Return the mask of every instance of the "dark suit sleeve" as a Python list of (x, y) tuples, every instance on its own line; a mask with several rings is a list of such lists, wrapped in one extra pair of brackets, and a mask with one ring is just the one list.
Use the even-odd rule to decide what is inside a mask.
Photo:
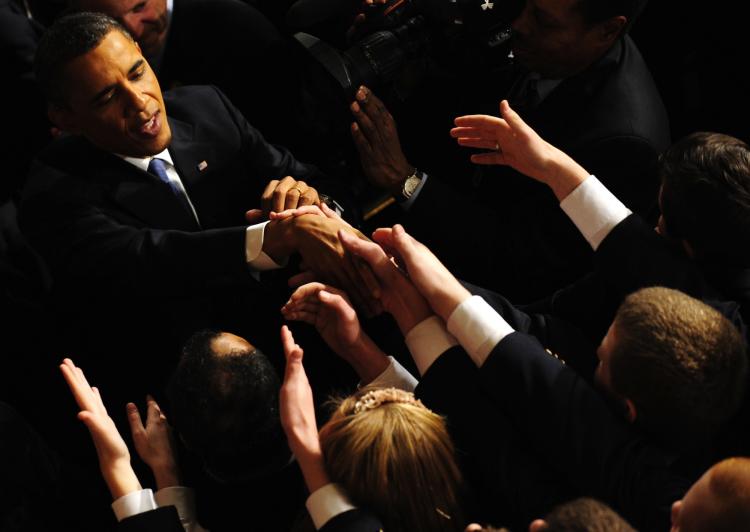
[(165, 506), (126, 518), (119, 522), (116, 528), (117, 532), (185, 532), (181, 523), (175, 506)]
[(445, 417), (466, 482), (473, 490), (471, 497), (478, 505), (479, 517), (489, 522), (500, 523), (513, 529), (525, 529), (530, 521), (547, 512), (554, 506), (582, 493), (573, 491), (553, 471), (544, 456), (533, 453), (529, 442), (512, 424), (508, 418), (479, 387), (479, 373), (475, 364), (460, 346), (455, 346), (444, 353), (434, 362), (423, 376), (415, 392), (418, 398), (429, 408)]
[(550, 298), (523, 308), (530, 312), (551, 313), (577, 325), (594, 341), (601, 339), (612, 321), (618, 307), (627, 295), (641, 288), (652, 286), (662, 286), (679, 290), (698, 299), (721, 299), (708, 284), (696, 264), (672, 243), (660, 236), (638, 214), (632, 214), (616, 226), (601, 243), (595, 254), (595, 271), (575, 283), (554, 293)]
[(512, 422), (567, 481), (585, 492), (610, 504), (636, 526), (646, 529), (668, 529), (671, 503), (682, 496), (691, 483), (670, 470), (675, 457), (652, 445), (632, 430), (578, 374), (547, 354), (537, 340), (522, 333), (513, 333), (500, 341), (480, 370), (481, 387), (508, 416)]
[(383, 532), (383, 526), (380, 520), (365, 509), (357, 508), (337, 515), (324, 524), (319, 532)]

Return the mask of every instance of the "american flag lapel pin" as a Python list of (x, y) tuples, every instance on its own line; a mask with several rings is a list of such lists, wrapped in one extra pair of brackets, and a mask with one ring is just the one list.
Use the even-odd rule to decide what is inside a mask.
[(206, 161), (204, 160), (197, 165), (198, 170), (202, 172), (203, 171), (207, 168), (208, 165)]

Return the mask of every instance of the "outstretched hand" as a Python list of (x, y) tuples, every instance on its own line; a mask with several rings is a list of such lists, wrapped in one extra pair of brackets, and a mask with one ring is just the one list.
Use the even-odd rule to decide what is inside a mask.
[(154, 475), (158, 489), (180, 485), (179, 470), (176, 463), (172, 430), (156, 401), (150, 395), (146, 397), (147, 407), (146, 423), (144, 427), (138, 407), (133, 403), (128, 403), (126, 407), (133, 440), (137, 454), (151, 469)]
[(457, 117), (454, 122), (457, 127), (453, 128), (450, 133), (461, 146), (491, 150), (485, 153), (471, 154), (471, 161), (477, 164), (492, 165), (507, 165), (522, 173), (551, 187), (561, 201), (579, 184), (590, 175), (572, 159), (563, 152), (545, 141), (530, 127), (521, 118), (510, 106), (506, 99), (500, 102), (500, 118), (488, 115), (469, 115)]
[(458, 305), (464, 300), (469, 298), (470, 294), (461, 284), (428, 248), (406, 233), (402, 225), (396, 225), (392, 229), (386, 228), (377, 229), (373, 235), (374, 240), (390, 253), (407, 270), (410, 280), (436, 313), (446, 321)]
[(363, 383), (369, 383), (384, 371), (388, 366), (389, 362), (386, 356), (362, 329), (356, 313), (345, 293), (333, 287), (316, 282), (312, 282), (299, 287), (291, 296), (288, 302), (282, 308), (282, 313), (286, 319), (301, 321), (314, 325), (321, 336), (330, 348), (354, 368)]
[(312, 391), (302, 362), (303, 350), (294, 340), (292, 333), (286, 325), (281, 327), (281, 340), (286, 360), (286, 368), (280, 392), (280, 413), (281, 423), (287, 437), (289, 446), (297, 459), (308, 487), (311, 493), (329, 483), (325, 470), (316, 421)]
[(393, 316), (404, 336), (415, 326), (433, 314), (428, 305), (412, 283), (404, 274), (381, 246), (373, 242), (354, 238), (340, 231), (339, 237), (344, 246), (348, 251), (364, 260), (370, 267), (374, 273), (381, 287), (381, 301), (384, 309)]
[(141, 486), (130, 463), (130, 456), (129, 451), (114, 422), (108, 414), (97, 388), (90, 386), (82, 370), (76, 366), (71, 360), (66, 358), (59, 367), (80, 409), (78, 417), (86, 426), (90, 433), (96, 450), (101, 472), (113, 498), (116, 499), (131, 492), (140, 490)]

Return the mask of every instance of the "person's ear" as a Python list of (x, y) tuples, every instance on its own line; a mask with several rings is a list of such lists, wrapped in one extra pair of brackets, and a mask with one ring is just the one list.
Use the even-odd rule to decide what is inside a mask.
[(72, 134), (78, 134), (80, 130), (74, 113), (69, 109), (50, 103), (47, 110), (50, 121), (57, 127), (62, 130)]
[(623, 16), (615, 16), (604, 21), (600, 24), (599, 33), (599, 37), (602, 44), (609, 46), (620, 36), (627, 22), (627, 18)]
[(637, 417), (637, 411), (635, 405), (631, 400), (626, 398), (624, 399), (625, 415), (626, 418), (630, 423), (634, 423)]
[(548, 528), (547, 522), (542, 519), (536, 519), (530, 523), (529, 528), (529, 532), (540, 532)]

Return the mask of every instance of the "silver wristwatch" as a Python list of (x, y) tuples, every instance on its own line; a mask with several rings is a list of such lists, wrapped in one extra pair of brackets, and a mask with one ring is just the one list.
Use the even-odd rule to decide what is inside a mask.
[(401, 193), (401, 197), (398, 199), (403, 202), (409, 200), (412, 196), (418, 187), (422, 180), (422, 174), (416, 168), (413, 173), (409, 176), (406, 179), (402, 186)]

